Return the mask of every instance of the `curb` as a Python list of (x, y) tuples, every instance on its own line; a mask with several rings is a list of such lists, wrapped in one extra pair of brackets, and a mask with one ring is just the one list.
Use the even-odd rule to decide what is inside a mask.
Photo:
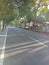
[(45, 34), (49, 34), (49, 32), (44, 32), (40, 31), (42, 32), (38, 31), (37, 32)]
[[(49, 34), (49, 32), (44, 31), (46, 32), (42, 31), (34, 31), (35, 32), (46, 34)], [(29, 29), (21, 28), (22, 29), (33, 31)]]

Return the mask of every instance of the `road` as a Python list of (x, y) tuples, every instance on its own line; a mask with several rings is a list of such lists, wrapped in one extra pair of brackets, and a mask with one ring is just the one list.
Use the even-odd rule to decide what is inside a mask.
[(5, 56), (1, 54), (3, 54), (5, 49), (4, 50), (5, 44), (5, 43), (6, 31), (2, 32), (4, 31), (0, 31), (0, 65), (3, 65), (3, 62), (2, 57)]
[(49, 65), (49, 34), (38, 33), (36, 32), (31, 31), (18, 28), (11, 28), (13, 27), (7, 29), (4, 41), (5, 46), (4, 50), (4, 54), (1, 54), (5, 56), (3, 58), (2, 56), (3, 64), (4, 65)]

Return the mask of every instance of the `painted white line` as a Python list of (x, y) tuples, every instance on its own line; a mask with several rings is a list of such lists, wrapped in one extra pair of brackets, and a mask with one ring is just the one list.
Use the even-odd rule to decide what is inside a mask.
[(29, 37), (34, 40), (35, 40), (35, 41), (40, 43), (41, 44), (46, 47), (47, 47), (49, 46), (43, 43), (45, 42), (40, 42), (40, 41), (32, 37)]
[(7, 36), (8, 29), (7, 28), (6, 34), (3, 45), (3, 47), (0, 58), (1, 60), (0, 65), (3, 65), (4, 58), (5, 48)]

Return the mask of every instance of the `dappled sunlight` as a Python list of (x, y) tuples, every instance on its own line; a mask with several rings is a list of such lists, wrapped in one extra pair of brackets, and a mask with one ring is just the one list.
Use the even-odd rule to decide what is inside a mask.
[(12, 52), (8, 53), (5, 53), (5, 58), (16, 55), (17, 54), (25, 52), (29, 50), (30, 49), (25, 49), (23, 50), (24, 49), (17, 51), (16, 50)]
[(30, 45), (28, 46), (32, 45), (30, 46), (36, 46), (43, 45), (43, 42), (45, 44), (49, 44), (49, 41), (47, 39), (46, 41), (38, 42), (34, 41), (22, 43), (18, 44), (14, 43), (16, 45), (7, 46), (4, 48), (8, 49), (6, 48), (11, 48), (19, 46), (25, 46), (23, 45), (27, 46)]
[(5, 53), (5, 58), (16, 55), (27, 51), (28, 52), (35, 52), (40, 51), (40, 50), (45, 48), (46, 47), (43, 46), (30, 50), (31, 48), (26, 49), (22, 49), (18, 51), (15, 50), (15, 51), (9, 53)]
[(45, 48), (46, 47), (43, 46), (36, 48), (29, 51), (28, 53), (36, 52), (41, 50)]
[(33, 46), (39, 46), (41, 44), (31, 44), (29, 45), (21, 46), (13, 49), (13, 48), (9, 50), (8, 50), (4, 52), (9, 52), (17, 50), (19, 50), (27, 48), (31, 48), (32, 47), (33, 49)]
[(0, 59), (4, 59), (4, 54), (1, 54), (0, 57)]
[(0, 46), (0, 50), (4, 50), (5, 48), (5, 46), (1, 47)]
[(4, 59), (5, 50), (5, 46), (1, 47), (3, 48), (0, 48), (0, 50), (2, 50), (1, 54), (0, 55), (0, 59)]
[(49, 4), (47, 8), (49, 9)]
[(4, 45), (2, 49), (3, 49), (4, 51), (5, 47)]
[(28, 45), (31, 45), (32, 44), (32, 46), (41, 45), (39, 43), (37, 44), (33, 44), (35, 41), (30, 41), (32, 42), (28, 42), (17, 44), (15, 42), (15, 45), (7, 46), (6, 47), (6, 48), (10, 48), (19, 46), (26, 45), (24, 46)]
[(1, 63), (0, 65), (49, 65), (49, 0), (0, 0), (0, 63)]
[(0, 37), (5, 37), (7, 35), (2, 35), (4, 34), (0, 35)]
[(4, 59), (5, 47), (3, 47), (3, 49), (0, 55), (0, 59)]
[[(0, 51), (2, 49), (15, 47), (23, 45), (31, 45), (32, 43), (32, 46), (42, 45), (44, 43), (45, 44), (49, 44), (49, 40), (45, 40), (47, 41), (40, 41), (42, 42), (38, 41), (40, 42), (36, 41), (32, 41), (23, 43), (19, 43), (19, 44), (14, 43), (15, 45), (8, 46), (4, 47), (5, 46), (1, 47), (0, 46)], [(35, 45), (35, 43), (36, 43), (36, 44)]]
[(5, 53), (5, 58), (16, 55), (27, 51), (28, 52), (34, 52), (41, 51), (39, 50), (46, 48), (43, 46), (33, 49), (31, 47), (27, 48), (27, 46), (23, 49), (24, 48), (20, 49), (22, 48), (15, 49), (10, 52)]
[(45, 44), (47, 43), (48, 45), (49, 41), (49, 40), (43, 41), (44, 45)]
[[(3, 59), (8, 57), (13, 56), (17, 54), (19, 54), (27, 51), (27, 53), (32, 53), (33, 52), (34, 53), (43, 49), (46, 48), (43, 44), (44, 43), (45, 44), (49, 42), (47, 39), (46, 41), (38, 42), (34, 42), (36, 41), (32, 42), (34, 41), (23, 43), (18, 44), (5, 47), (2, 48), (4, 52), (4, 48), (5, 50), (5, 54), (2, 53), (0, 56), (0, 59)], [(6, 49), (7, 49), (7, 50), (6, 51)]]

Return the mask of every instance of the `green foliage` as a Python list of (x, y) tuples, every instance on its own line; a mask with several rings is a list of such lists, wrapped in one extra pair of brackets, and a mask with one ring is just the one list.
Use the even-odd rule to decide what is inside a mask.
[(49, 21), (49, 11), (47, 12), (46, 13), (46, 20)]
[[(15, 19), (17, 20), (14, 22), (18, 23), (16, 21), (18, 21), (19, 23), (20, 18), (25, 16), (27, 17), (23, 20), (21, 21), (24, 21), (26, 24), (26, 22), (30, 22), (32, 19), (32, 21), (36, 21), (37, 13), (40, 12), (38, 13), (42, 12), (46, 12), (45, 13), (49, 10), (47, 8), (49, 0), (0, 0), (0, 20), (3, 20), (6, 24), (7, 22), (7, 24), (11, 22), (9, 21), (15, 20)], [(17, 7), (14, 6), (14, 2), (17, 6)], [(31, 8), (33, 8), (32, 12), (31, 9)], [(48, 17), (48, 15), (46, 16)], [(42, 16), (42, 15), (41, 14), (41, 16)], [(39, 18), (38, 17), (38, 19), (39, 19)], [(48, 19), (49, 18), (47, 18), (47, 19)]]

